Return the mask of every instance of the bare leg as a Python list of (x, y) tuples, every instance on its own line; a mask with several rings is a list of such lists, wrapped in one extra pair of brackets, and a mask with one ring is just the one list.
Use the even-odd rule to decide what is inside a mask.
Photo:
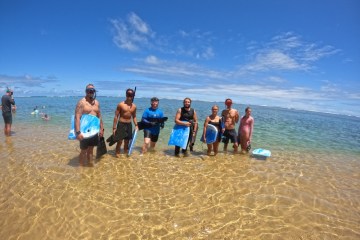
[(238, 151), (238, 145), (236, 141), (233, 146), (234, 148), (234, 153), (237, 153)]
[(86, 160), (87, 150), (87, 149), (82, 150), (84, 149), (82, 149), (79, 156), (79, 162), (80, 166), (84, 166), (84, 161)]
[(116, 153), (116, 157), (120, 157), (120, 149), (122, 144), (122, 140), (121, 140), (117, 142), (115, 151), (116, 151), (115, 155)]
[(93, 152), (94, 146), (91, 146), (87, 148), (87, 153), (86, 151), (87, 159), (89, 166), (93, 166), (94, 165), (93, 156)]
[(226, 153), (227, 149), (228, 143), (224, 143), (224, 148), (223, 149)]
[(246, 153), (247, 152), (247, 148), (248, 138), (246, 135), (247, 134), (242, 134), (241, 141), (240, 139), (241, 147), (241, 151), (242, 153)]
[(4, 128), (4, 132), (5, 136), (10, 136), (11, 134), (11, 124), (7, 123), (8, 124), (5, 124)]
[(150, 138), (144, 138), (144, 143), (142, 147), (142, 154), (145, 154), (147, 151), (149, 147), (150, 143)]
[(207, 150), (207, 155), (210, 156), (212, 149), (212, 144), (207, 144), (208, 149)]
[(124, 152), (127, 153), (128, 153), (129, 145), (129, 140), (124, 140)]
[(218, 152), (219, 141), (218, 143), (217, 141), (213, 143), (214, 156), (216, 156)]
[(153, 151), (154, 151), (156, 143), (157, 142), (150, 142), (150, 150)]

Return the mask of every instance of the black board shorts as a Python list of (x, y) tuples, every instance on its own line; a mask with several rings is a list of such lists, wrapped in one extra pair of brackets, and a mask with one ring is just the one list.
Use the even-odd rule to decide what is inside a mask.
[(12, 113), (10, 112), (3, 112), (2, 114), (4, 121), (5, 124), (12, 124)]
[(93, 146), (97, 146), (99, 142), (99, 138), (98, 134), (94, 135), (93, 137), (81, 140), (80, 143), (80, 149), (83, 150), (87, 149), (89, 147)]
[(233, 143), (237, 142), (237, 135), (235, 129), (231, 129), (229, 130), (225, 130), (223, 134), (223, 143), (227, 144), (227, 142), (228, 144), (230, 139), (232, 144)]

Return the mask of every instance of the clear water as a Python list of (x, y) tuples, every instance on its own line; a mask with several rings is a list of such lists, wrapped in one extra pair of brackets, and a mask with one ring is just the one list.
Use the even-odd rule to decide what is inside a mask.
[[(140, 156), (139, 152), (143, 139), (140, 133), (132, 157), (115, 158), (114, 146), (108, 148), (108, 154), (96, 162), (95, 167), (78, 167), (79, 142), (67, 140), (70, 120), (79, 97), (54, 98), (34, 97), (16, 99), (18, 109), (14, 117), (13, 136), (5, 138), (2, 134), (0, 140), (0, 239), (209, 239), (360, 239), (360, 123), (359, 118), (353, 117), (266, 107), (252, 106), (255, 127), (252, 146), (272, 150), (272, 157), (265, 160), (221, 151), (217, 157), (206, 157), (206, 146), (197, 140), (195, 151), (189, 157), (173, 158), (173, 147), (166, 146), (176, 111), (183, 104), (179, 100), (160, 100), (160, 107), (170, 119), (161, 133), (156, 152)], [(115, 107), (123, 99), (99, 97), (105, 125), (105, 138), (110, 135)], [(194, 101), (192, 105), (197, 111), (200, 122), (200, 132), (204, 121), (214, 103)], [(144, 109), (149, 106), (149, 99), (135, 99), (139, 121)], [(52, 117), (48, 123), (37, 116), (30, 114), (35, 106)], [(242, 114), (246, 105), (234, 105)], [(217, 103), (222, 110), (223, 104)]]

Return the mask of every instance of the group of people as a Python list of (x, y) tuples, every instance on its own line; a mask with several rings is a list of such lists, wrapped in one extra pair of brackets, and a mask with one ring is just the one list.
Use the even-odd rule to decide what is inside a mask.
[[(154, 149), (159, 137), (160, 129), (164, 128), (164, 124), (167, 118), (159, 107), (159, 99), (156, 97), (150, 98), (151, 106), (145, 110), (142, 116), (141, 121), (137, 121), (136, 113), (137, 107), (133, 102), (136, 91), (130, 88), (126, 90), (126, 99), (117, 104), (114, 116), (112, 134), (107, 140), (110, 146), (116, 143), (115, 153), (116, 157), (120, 157), (121, 147), (124, 141), (123, 150), (126, 154), (129, 150), (129, 143), (133, 136), (133, 124), (136, 130), (143, 130), (144, 134), (144, 142), (142, 147), (141, 154), (145, 154), (150, 149)], [(215, 156), (218, 152), (218, 148), (221, 141), (224, 143), (224, 151), (226, 151), (230, 140), (233, 145), (234, 153), (238, 152), (238, 146), (241, 145), (241, 152), (246, 154), (250, 149), (254, 123), (254, 119), (251, 115), (251, 108), (247, 107), (244, 115), (241, 119), (237, 110), (232, 108), (232, 99), (225, 99), (226, 110), (225, 108), (219, 117), (218, 113), (220, 108), (216, 105), (212, 106), (212, 113), (206, 117), (204, 124), (204, 129), (202, 135), (204, 143), (206, 140), (206, 131), (209, 124), (213, 125), (217, 128), (219, 133), (215, 142), (207, 145), (207, 154), (211, 155), (212, 151)], [(104, 126), (100, 109), (100, 105), (96, 97), (96, 90), (93, 84), (87, 84), (85, 91), (85, 97), (79, 100), (75, 109), (75, 117), (74, 126), (76, 138), (80, 143), (80, 152), (79, 161), (82, 166), (86, 160), (91, 165), (93, 162), (93, 148), (99, 144), (99, 138), (103, 138), (104, 134)], [(182, 150), (180, 146), (175, 146), (175, 156), (179, 156), (180, 152), (186, 155), (188, 147), (192, 152), (198, 128), (198, 118), (195, 109), (191, 107), (191, 98), (185, 98), (183, 102), (183, 106), (177, 110), (175, 117), (175, 124), (189, 127), (190, 131), (186, 147)], [(2, 98), (2, 113), (5, 124), (4, 130), (5, 136), (10, 136), (11, 132), (12, 116), (12, 107), (15, 103), (12, 89), (7, 89), (6, 93)], [(80, 131), (80, 119), (83, 114), (88, 114), (96, 116), (100, 119), (100, 129), (99, 134), (89, 138), (85, 138)], [(238, 130), (238, 135), (235, 127), (240, 119), (240, 124)]]
[[(217, 128), (219, 133), (215, 142), (211, 144), (207, 144), (207, 153), (209, 156), (213, 150), (215, 156), (218, 152), (218, 147), (221, 140), (224, 144), (224, 151), (227, 151), (228, 145), (231, 140), (232, 145), (233, 143), (234, 153), (238, 152), (239, 143), (241, 148), (241, 153), (247, 153), (251, 148), (251, 142), (254, 124), (254, 120), (251, 114), (252, 109), (248, 106), (245, 110), (245, 115), (241, 119), (237, 110), (232, 107), (232, 99), (226, 99), (225, 101), (226, 109), (222, 110), (221, 116), (218, 115), (219, 107), (216, 105), (212, 106), (212, 113), (205, 119), (203, 135), (204, 142), (206, 142), (206, 131), (209, 124), (213, 125)], [(237, 133), (235, 128), (240, 119), (240, 124)]]
[[(135, 130), (143, 130), (144, 134), (144, 142), (142, 147), (141, 154), (145, 154), (150, 149), (154, 149), (159, 137), (160, 129), (164, 127), (164, 123), (167, 119), (164, 115), (163, 111), (159, 108), (159, 99), (156, 97), (150, 98), (151, 106), (144, 111), (141, 121), (138, 122), (136, 114), (137, 107), (133, 102), (135, 95), (135, 91), (130, 88), (126, 90), (126, 99), (118, 104), (116, 108), (113, 123), (112, 135), (107, 140), (110, 146), (116, 143), (115, 154), (119, 158), (121, 151), (121, 147), (124, 141), (123, 152), (127, 153), (129, 149), (129, 142), (132, 138), (134, 124)], [(247, 107), (244, 115), (241, 119), (237, 110), (232, 108), (232, 100), (227, 98), (225, 102), (226, 108), (222, 112), (220, 117), (218, 114), (219, 108), (216, 104), (212, 108), (212, 114), (205, 118), (203, 136), (204, 142), (206, 142), (206, 129), (209, 124), (216, 126), (219, 132), (217, 139), (214, 143), (207, 144), (208, 149), (206, 154), (210, 155), (212, 151), (217, 155), (219, 143), (223, 140), (224, 146), (224, 151), (226, 151), (230, 140), (233, 145), (235, 154), (240, 143), (242, 153), (247, 153), (250, 149), (254, 123), (254, 119), (251, 115), (251, 108)], [(101, 116), (100, 105), (96, 98), (96, 90), (93, 84), (88, 84), (85, 90), (86, 96), (77, 102), (75, 113), (75, 134), (80, 143), (81, 150), (79, 160), (82, 166), (86, 159), (91, 165), (93, 160), (93, 148), (98, 145), (99, 137), (104, 137), (104, 124)], [(187, 154), (187, 147), (192, 151), (198, 127), (198, 119), (195, 109), (191, 107), (191, 98), (185, 98), (183, 102), (183, 106), (177, 110), (175, 117), (175, 124), (190, 127), (190, 132), (187, 145), (185, 149), (175, 145), (175, 156), (180, 156), (180, 151), (184, 154)], [(83, 114), (89, 114), (97, 116), (100, 120), (100, 130), (99, 134), (85, 140), (80, 131), (80, 119)], [(238, 130), (238, 135), (235, 127), (240, 119), (240, 124)]]

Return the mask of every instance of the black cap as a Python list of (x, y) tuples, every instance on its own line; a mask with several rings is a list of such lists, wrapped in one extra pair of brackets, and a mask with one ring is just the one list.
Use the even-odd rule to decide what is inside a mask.
[(151, 102), (155, 101), (159, 101), (160, 100), (156, 97), (152, 97), (151, 100)]

